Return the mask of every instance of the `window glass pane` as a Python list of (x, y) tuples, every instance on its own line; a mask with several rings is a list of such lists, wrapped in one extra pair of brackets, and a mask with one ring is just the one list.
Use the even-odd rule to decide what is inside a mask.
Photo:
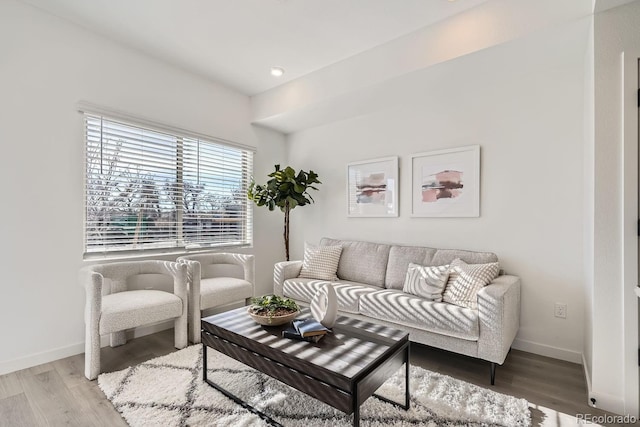
[(246, 152), (234, 148), (192, 139), (184, 139), (184, 241), (189, 246), (196, 246), (227, 243), (240, 244), (247, 239), (246, 221), (247, 211), (246, 191), (248, 178), (247, 170), (251, 168)]

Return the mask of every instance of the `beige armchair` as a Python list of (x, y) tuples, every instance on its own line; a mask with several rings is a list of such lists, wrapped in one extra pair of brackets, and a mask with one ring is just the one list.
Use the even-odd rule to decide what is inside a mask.
[[(187, 270), (186, 265), (167, 261), (131, 261), (88, 266), (81, 270), (80, 280), (86, 291), (85, 318), (85, 376), (91, 380), (97, 378), (100, 373), (100, 343), (102, 335), (110, 334), (110, 346), (114, 347), (126, 343), (125, 330), (147, 324), (174, 319), (175, 335), (175, 347), (180, 349), (187, 346), (187, 315), (188, 311)], [(161, 274), (173, 277), (173, 292), (158, 290), (130, 290), (130, 284), (136, 275)]]
[[(188, 265), (189, 311), (189, 339), (194, 343), (200, 343), (200, 323), (203, 310), (241, 301), (248, 305), (254, 294), (255, 281), (254, 276), (255, 263), (253, 255), (229, 253), (210, 253), (179, 257), (176, 261)], [(209, 266), (222, 264), (241, 266), (243, 278), (229, 277), (216, 277), (209, 273)]]

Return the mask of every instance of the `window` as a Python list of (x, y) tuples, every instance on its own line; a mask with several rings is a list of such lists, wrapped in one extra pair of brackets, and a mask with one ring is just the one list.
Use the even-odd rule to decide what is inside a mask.
[(135, 251), (166, 248), (194, 248), (249, 245), (252, 238), (251, 208), (245, 194), (252, 170), (253, 150), (211, 138), (194, 137), (163, 127), (144, 126), (85, 112), (86, 164), (85, 197), (85, 254), (121, 251)]

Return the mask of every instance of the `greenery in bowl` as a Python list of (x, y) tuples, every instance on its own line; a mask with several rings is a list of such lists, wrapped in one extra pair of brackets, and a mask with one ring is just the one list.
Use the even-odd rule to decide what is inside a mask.
[(275, 295), (266, 295), (263, 296), (252, 298), (252, 305), (250, 309), (252, 313), (256, 315), (272, 317), (285, 315), (298, 312), (299, 308), (296, 302), (292, 299)]

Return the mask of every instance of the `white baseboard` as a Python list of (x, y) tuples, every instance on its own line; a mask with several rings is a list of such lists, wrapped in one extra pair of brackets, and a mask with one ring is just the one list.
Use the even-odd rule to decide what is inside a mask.
[[(583, 353), (582, 358), (582, 364), (587, 388), (588, 396), (590, 396), (592, 391), (591, 374), (591, 373), (588, 369), (588, 365), (585, 358)], [(591, 402), (589, 400), (589, 405), (592, 406)]]
[[(596, 392), (589, 390), (589, 406), (607, 411), (616, 414), (625, 414), (625, 408), (624, 401), (622, 398), (606, 394)], [(590, 400), (595, 399), (595, 404)]]
[(16, 371), (29, 368), (64, 358), (79, 354), (84, 352), (84, 343), (82, 342), (67, 346), (29, 355), (18, 359), (0, 362), (0, 375), (7, 374)]
[[(0, 362), (0, 376), (9, 373), (47, 363), (60, 359), (84, 353), (84, 342), (73, 344), (55, 349), (33, 354), (14, 360)], [(140, 337), (162, 331), (173, 327), (173, 321), (168, 321), (137, 328), (133, 330), (127, 331), (127, 339), (131, 339)], [(106, 347), (109, 343), (109, 335), (101, 336), (101, 347)]]
[[(80, 342), (71, 345), (30, 355), (14, 360), (0, 362), (0, 376), (9, 373), (47, 363), (60, 359), (84, 353), (84, 342)], [(143, 326), (127, 331), (127, 339), (132, 339), (148, 335), (172, 328), (174, 324), (173, 320), (169, 320), (153, 324)], [(230, 308), (235, 308), (241, 306), (241, 303), (234, 303), (205, 311), (206, 315), (218, 313)], [(109, 345), (109, 335), (101, 336), (101, 347), (105, 347)]]
[(512, 348), (544, 356), (575, 363), (582, 364), (583, 360), (583, 356), (582, 353), (562, 348), (550, 346), (525, 340), (515, 339), (512, 345)]

